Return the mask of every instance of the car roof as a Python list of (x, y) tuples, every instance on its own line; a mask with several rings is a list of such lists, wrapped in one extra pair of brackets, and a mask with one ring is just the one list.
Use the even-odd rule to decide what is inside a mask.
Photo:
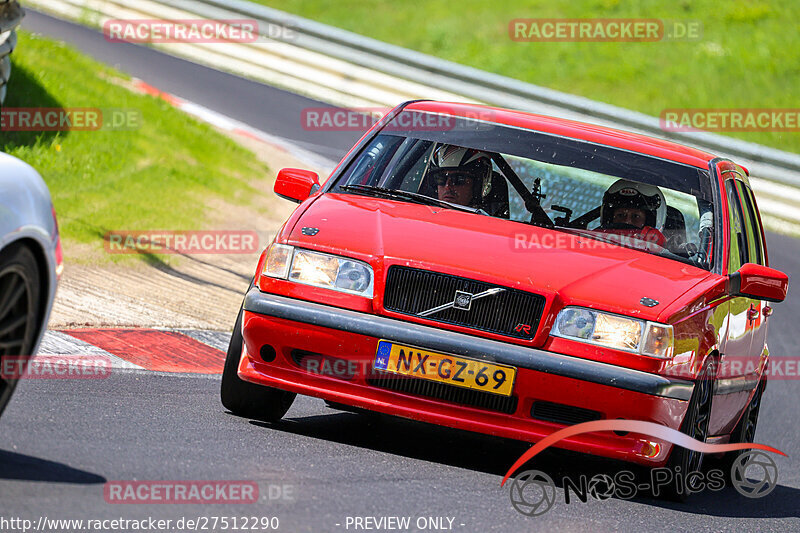
[(598, 125), (554, 117), (481, 105), (432, 101), (415, 101), (406, 106), (407, 110), (423, 111), (483, 120), (555, 135), (587, 141), (650, 155), (698, 167), (707, 170), (709, 162), (717, 156), (703, 151), (672, 142), (634, 133)]

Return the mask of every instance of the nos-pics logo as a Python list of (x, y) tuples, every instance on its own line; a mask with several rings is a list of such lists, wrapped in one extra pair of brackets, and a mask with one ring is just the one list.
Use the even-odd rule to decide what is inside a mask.
[[(747, 443), (727, 444), (711, 444), (698, 441), (676, 430), (649, 422), (624, 420), (601, 420), (568, 427), (554, 433), (542, 440), (520, 457), (507, 473), (501, 484), (502, 487), (513, 473), (533, 457), (551, 445), (565, 438), (584, 433), (600, 431), (628, 431), (650, 436), (702, 453), (722, 453), (743, 450), (751, 450), (738, 456), (731, 467), (730, 474), (731, 483), (738, 492), (748, 498), (761, 498), (770, 494), (777, 484), (778, 473), (776, 464), (772, 458), (761, 450), (786, 455), (779, 450), (762, 444)], [(564, 477), (561, 484), (566, 504), (570, 504), (570, 492), (585, 504), (589, 496), (601, 501), (613, 497), (624, 499), (631, 499), (640, 491), (651, 491), (657, 498), (662, 490), (673, 484), (679, 493), (689, 494), (706, 490), (718, 491), (725, 487), (725, 474), (720, 470), (711, 470), (707, 472), (682, 472), (678, 466), (675, 470), (668, 468), (651, 468), (649, 483), (637, 483), (633, 471), (620, 471), (613, 475), (598, 474), (589, 479), (582, 475), (577, 482), (568, 477)], [(557, 485), (547, 473), (537, 470), (527, 470), (516, 476), (511, 484), (509, 496), (513, 507), (519, 512), (527, 516), (539, 516), (550, 510), (556, 502)]]

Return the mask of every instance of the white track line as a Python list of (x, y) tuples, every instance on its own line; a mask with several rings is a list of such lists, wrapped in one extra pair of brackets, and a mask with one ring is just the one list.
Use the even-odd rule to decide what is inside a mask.
[(277, 146), (302, 161), (324, 170), (329, 173), (333, 170), (338, 163), (300, 147), (288, 139), (270, 134), (250, 126), (242, 122), (195, 103), (188, 101), (177, 95), (168, 95), (177, 101), (175, 107), (203, 121), (213, 125), (225, 131), (244, 133), (262, 142)]
[[(154, 47), (170, 54), (182, 57), (203, 65), (249, 77), (317, 99), (348, 107), (392, 107), (406, 100), (423, 97), (449, 101), (470, 101), (459, 95), (406, 80), (292, 45), (261, 37), (257, 43), (153, 43)], [(108, 20), (117, 19), (131, 20), (144, 19), (176, 20), (202, 18), (192, 13), (145, 0), (139, 0), (134, 4), (104, 0), (33, 0), (32, 4), (75, 18), (75, 10), (80, 10), (81, 14), (92, 13), (92, 17), (83, 16), (83, 20), (101, 26)]]
[(772, 199), (772, 198), (757, 195), (756, 200), (759, 210), (763, 214), (768, 214), (778, 218), (780, 218), (790, 222), (795, 222), (800, 221), (800, 209), (794, 206), (778, 201)]

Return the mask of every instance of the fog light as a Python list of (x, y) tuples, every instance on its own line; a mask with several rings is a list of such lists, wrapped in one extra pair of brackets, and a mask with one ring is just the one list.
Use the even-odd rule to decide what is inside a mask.
[(639, 454), (647, 458), (654, 458), (658, 456), (661, 450), (661, 447), (659, 443), (647, 441), (644, 440), (642, 449)]
[(261, 347), (260, 351), (260, 355), (261, 359), (265, 362), (271, 362), (275, 360), (276, 356), (276, 350), (270, 345), (266, 344)]

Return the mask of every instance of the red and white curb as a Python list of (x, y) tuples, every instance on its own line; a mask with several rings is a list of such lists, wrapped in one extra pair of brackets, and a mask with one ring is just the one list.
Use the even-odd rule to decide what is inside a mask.
[[(230, 332), (190, 329), (119, 328), (83, 328), (84, 329), (49, 330), (45, 332), (35, 360), (54, 363), (68, 357), (70, 361), (101, 359), (108, 362), (114, 373), (140, 373), (181, 376), (220, 378), (230, 337)], [(246, 136), (288, 153), (294, 157), (327, 173), (332, 171), (336, 163), (302, 148), (283, 138), (271, 135), (241, 122), (179, 97), (162, 91), (140, 80), (134, 80), (135, 91), (160, 98), (177, 108), (224, 131)]]
[(208, 330), (178, 329), (115, 328), (82, 328), (76, 329), (46, 331), (35, 359), (42, 362), (55, 361), (61, 358), (93, 360), (101, 359), (107, 362), (114, 373), (138, 373), (216, 377), (221, 375), (231, 333)]

